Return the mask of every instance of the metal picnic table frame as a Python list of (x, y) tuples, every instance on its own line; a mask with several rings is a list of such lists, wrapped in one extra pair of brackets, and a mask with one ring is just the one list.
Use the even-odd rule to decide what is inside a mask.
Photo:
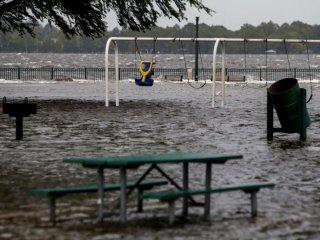
[[(204, 153), (188, 152), (174, 152), (172, 153), (165, 153), (145, 155), (114, 156), (96, 157), (81, 157), (64, 159), (62, 162), (76, 164), (81, 164), (85, 167), (92, 168), (97, 168), (98, 194), (97, 221), (102, 223), (104, 216), (104, 188), (103, 190), (104, 182), (104, 168), (119, 169), (120, 173), (120, 218), (121, 222), (125, 222), (127, 218), (126, 208), (127, 196), (127, 169), (139, 168), (139, 166), (151, 164), (150, 166), (141, 176), (136, 183), (137, 187), (141, 181), (146, 178), (149, 173), (154, 169), (158, 170), (161, 174), (163, 176), (178, 189), (188, 189), (189, 185), (189, 163), (202, 163), (206, 164), (205, 186), (208, 190), (211, 186), (212, 174), (212, 164), (223, 164), (230, 159), (239, 159), (243, 156), (239, 154), (219, 153), (212, 153), (208, 152)], [(177, 183), (163, 170), (157, 165), (162, 164), (182, 164), (182, 187)], [(204, 209), (206, 218), (210, 215), (210, 194), (205, 195)], [(183, 198), (183, 214), (185, 217), (188, 213), (188, 197)]]

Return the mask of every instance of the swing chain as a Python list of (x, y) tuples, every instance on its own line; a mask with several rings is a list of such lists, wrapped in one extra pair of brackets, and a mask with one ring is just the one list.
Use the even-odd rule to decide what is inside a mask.
[[(307, 40), (305, 40), (307, 56), (308, 67), (309, 71), (309, 75), (310, 89), (310, 95), (309, 99), (305, 102), (308, 103), (311, 101), (311, 100), (313, 96), (312, 82), (311, 71), (310, 60), (309, 53), (309, 49)], [(291, 68), (289, 57), (286, 45), (286, 39), (283, 40), (283, 41), (286, 54), (289, 67), (292, 77), (294, 77), (294, 74)]]
[(244, 72), (244, 79), (247, 86), (246, 76), (247, 70), (247, 56), (246, 45), (248, 41), (247, 38), (244, 38), (244, 43), (243, 41), (244, 45), (243, 47), (244, 49), (244, 69), (245, 67)]
[[(200, 44), (200, 42), (198, 46), (199, 48), (200, 59), (201, 61), (201, 66), (202, 70), (204, 69), (204, 67), (202, 55)], [(201, 70), (202, 74), (202, 78), (205, 79), (203, 71), (202, 72)]]
[[(155, 61), (154, 62), (153, 60), (155, 60), (156, 55), (156, 47), (157, 37), (154, 37), (153, 44), (153, 48), (152, 52), (153, 51), (152, 53), (153, 57), (152, 57), (152, 61), (155, 63)], [(137, 37), (135, 37), (135, 54), (138, 53), (141, 63), (143, 61), (137, 41)]]
[(311, 72), (311, 68), (310, 61), (309, 52), (308, 41), (306, 40), (305, 42), (307, 55), (308, 65), (309, 71), (309, 75), (310, 91), (310, 96), (306, 103), (309, 103), (311, 100), (313, 96), (312, 81)]
[(268, 76), (267, 69), (268, 71), (268, 40), (266, 37), (265, 41), (266, 45), (265, 43), (265, 75), (266, 73), (265, 80), (266, 78), (265, 86), (267, 86)]
[(153, 44), (153, 54), (152, 61), (154, 65), (156, 62), (156, 47), (157, 37), (154, 37)]
[(292, 70), (289, 58), (289, 56), (286, 43), (286, 39), (283, 39), (284, 47), (287, 59), (289, 70), (291, 74), (292, 78), (294, 78), (294, 74)]
[(135, 51), (136, 49), (135, 54), (139, 53), (138, 54), (141, 62), (142, 60), (142, 59), (138, 45), (137, 41), (137, 37), (135, 37)]
[(204, 68), (202, 54), (200, 44), (201, 43), (198, 43), (199, 53), (200, 54), (201, 68), (202, 78), (204, 79), (204, 83), (198, 87), (195, 87), (189, 83), (190, 86), (196, 89), (199, 89), (205, 86), (206, 84), (206, 80), (204, 76), (203, 71)]
[[(206, 80), (201, 86), (197, 87), (193, 86), (190, 82), (187, 66), (186, 59), (185, 55), (184, 46), (181, 39), (179, 41), (181, 46), (184, 62), (185, 69), (186, 73), (189, 86), (193, 87), (191, 88), (199, 89), (205, 86), (206, 84)], [(202, 56), (200, 52), (201, 60), (202, 68), (203, 70), (203, 65)], [(173, 41), (174, 43), (176, 40), (176, 38), (174, 38)], [(200, 50), (200, 45), (199, 48)]]

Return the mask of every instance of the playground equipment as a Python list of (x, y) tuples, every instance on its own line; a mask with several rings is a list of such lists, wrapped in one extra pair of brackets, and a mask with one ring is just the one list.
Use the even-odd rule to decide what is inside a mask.
[[(115, 88), (116, 102), (116, 106), (119, 106), (119, 62), (118, 47), (117, 42), (120, 41), (154, 41), (154, 43), (157, 41), (192, 41), (190, 42), (198, 41), (202, 41), (213, 42), (217, 39), (211, 38), (162, 38), (142, 37), (113, 37), (109, 38), (106, 44), (105, 57), (105, 106), (109, 107), (109, 55), (110, 47), (111, 43), (112, 43), (114, 47), (115, 67)], [(222, 76), (222, 81), (224, 81), (226, 77)]]
[[(267, 49), (269, 43), (280, 43), (284, 41), (284, 39), (259, 39), (237, 38), (162, 38), (140, 37), (137, 38), (133, 37), (112, 37), (108, 39), (106, 44), (105, 57), (105, 106), (109, 106), (109, 75), (108, 77), (109, 69), (109, 53), (111, 42), (114, 46), (115, 66), (115, 78), (116, 86), (115, 90), (116, 98), (116, 106), (119, 106), (119, 72), (118, 49), (117, 42), (120, 41), (171, 41), (189, 41), (210, 42), (214, 43), (214, 46), (212, 60), (212, 80), (211, 107), (214, 108), (216, 99), (216, 76), (217, 52), (220, 45), (221, 48), (221, 56), (222, 54), (221, 63), (221, 107), (224, 107), (225, 103), (225, 72), (226, 74), (225, 65), (225, 42), (242, 42), (246, 41), (246, 44), (253, 42), (258, 42), (265, 43)], [(313, 40), (291, 39), (285, 39), (286, 43), (301, 43), (305, 44), (316, 43), (320, 43), (320, 40)]]

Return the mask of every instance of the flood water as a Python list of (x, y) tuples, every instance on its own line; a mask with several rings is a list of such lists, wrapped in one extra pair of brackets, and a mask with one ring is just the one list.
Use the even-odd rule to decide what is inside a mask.
[[(226, 86), (226, 103), (224, 108), (211, 108), (211, 83), (200, 89), (191, 88), (187, 83), (156, 82), (153, 87), (137, 87), (130, 81), (121, 81), (120, 86), (120, 107), (114, 107), (114, 83), (110, 83), (111, 93), (111, 107), (104, 107), (104, 83), (100, 81), (44, 83), (31, 82), (11, 83), (0, 82), (0, 95), (16, 101), (28, 97), (30, 102), (38, 104), (38, 113), (24, 119), (24, 139), (20, 141), (15, 140), (15, 119), (1, 113), (0, 121), (0, 239), (208, 239), (320, 239), (320, 142), (319, 113), (320, 93), (319, 84), (313, 84), (313, 98), (307, 106), (311, 121), (307, 131), (307, 142), (300, 142), (298, 134), (274, 133), (274, 141), (266, 141), (266, 87), (257, 85), (230, 84)], [(248, 196), (240, 192), (227, 193), (212, 195), (210, 221), (203, 221), (201, 208), (191, 208), (188, 219), (177, 218), (175, 226), (169, 227), (167, 219), (167, 205), (156, 201), (146, 201), (144, 214), (135, 213), (135, 196), (130, 197), (128, 223), (120, 224), (117, 213), (117, 194), (107, 192), (108, 200), (106, 210), (110, 217), (102, 224), (93, 224), (96, 211), (96, 194), (58, 198), (58, 225), (52, 226), (48, 221), (48, 208), (46, 199), (28, 195), (27, 191), (31, 188), (65, 186), (96, 183), (96, 171), (61, 162), (66, 157), (142, 154), (174, 151), (219, 152), (241, 153), (245, 158), (237, 160), (231, 160), (224, 165), (213, 166), (213, 185), (266, 181), (276, 182), (276, 186), (273, 190), (263, 189), (258, 193), (258, 218), (250, 219), (250, 202)], [(204, 183), (204, 165), (193, 164), (190, 171), (190, 185), (197, 187)], [(177, 181), (181, 180), (181, 165), (162, 166)], [(117, 181), (119, 173), (115, 170), (106, 170), (107, 180)], [(143, 173), (144, 167), (128, 172), (130, 178), (135, 178)], [(309, 92), (309, 85), (299, 85)], [(182, 209), (179, 201), (176, 214)]]
[[(105, 54), (58, 54), (50, 53), (46, 54), (42, 53), (0, 53), (0, 67), (34, 67), (38, 68), (45, 67), (62, 67), (66, 68), (71, 67), (104, 67), (105, 61)], [(308, 59), (308, 54), (293, 54), (289, 55), (281, 54), (268, 54), (267, 56), (264, 54), (226, 54), (225, 59), (227, 68), (283, 68), (310, 68), (318, 68), (320, 56), (319, 54), (310, 54)], [(141, 54), (141, 60), (148, 61), (155, 57), (156, 63), (155, 67), (160, 68), (175, 68), (194, 67), (195, 61), (195, 54), (157, 54), (156, 56), (148, 54)], [(138, 54), (124, 54), (120, 52), (119, 55), (119, 67), (139, 67), (140, 57)], [(213, 59), (212, 54), (201, 54), (199, 57), (199, 68), (211, 68)], [(114, 67), (114, 58), (113, 51), (109, 56), (109, 63), (110, 67)], [(217, 66), (221, 68), (221, 54), (217, 54)]]

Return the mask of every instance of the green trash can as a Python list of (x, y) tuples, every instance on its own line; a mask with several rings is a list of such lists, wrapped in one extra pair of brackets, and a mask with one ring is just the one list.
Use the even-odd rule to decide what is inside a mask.
[[(288, 133), (301, 132), (301, 121), (300, 92), (300, 88), (297, 79), (293, 78), (285, 78), (280, 80), (279, 80), (274, 83), (268, 88), (268, 92), (270, 95), (275, 108), (282, 128), (284, 132)], [(305, 124), (302, 128), (307, 128), (310, 124), (310, 118), (306, 109), (304, 116), (303, 116)]]

